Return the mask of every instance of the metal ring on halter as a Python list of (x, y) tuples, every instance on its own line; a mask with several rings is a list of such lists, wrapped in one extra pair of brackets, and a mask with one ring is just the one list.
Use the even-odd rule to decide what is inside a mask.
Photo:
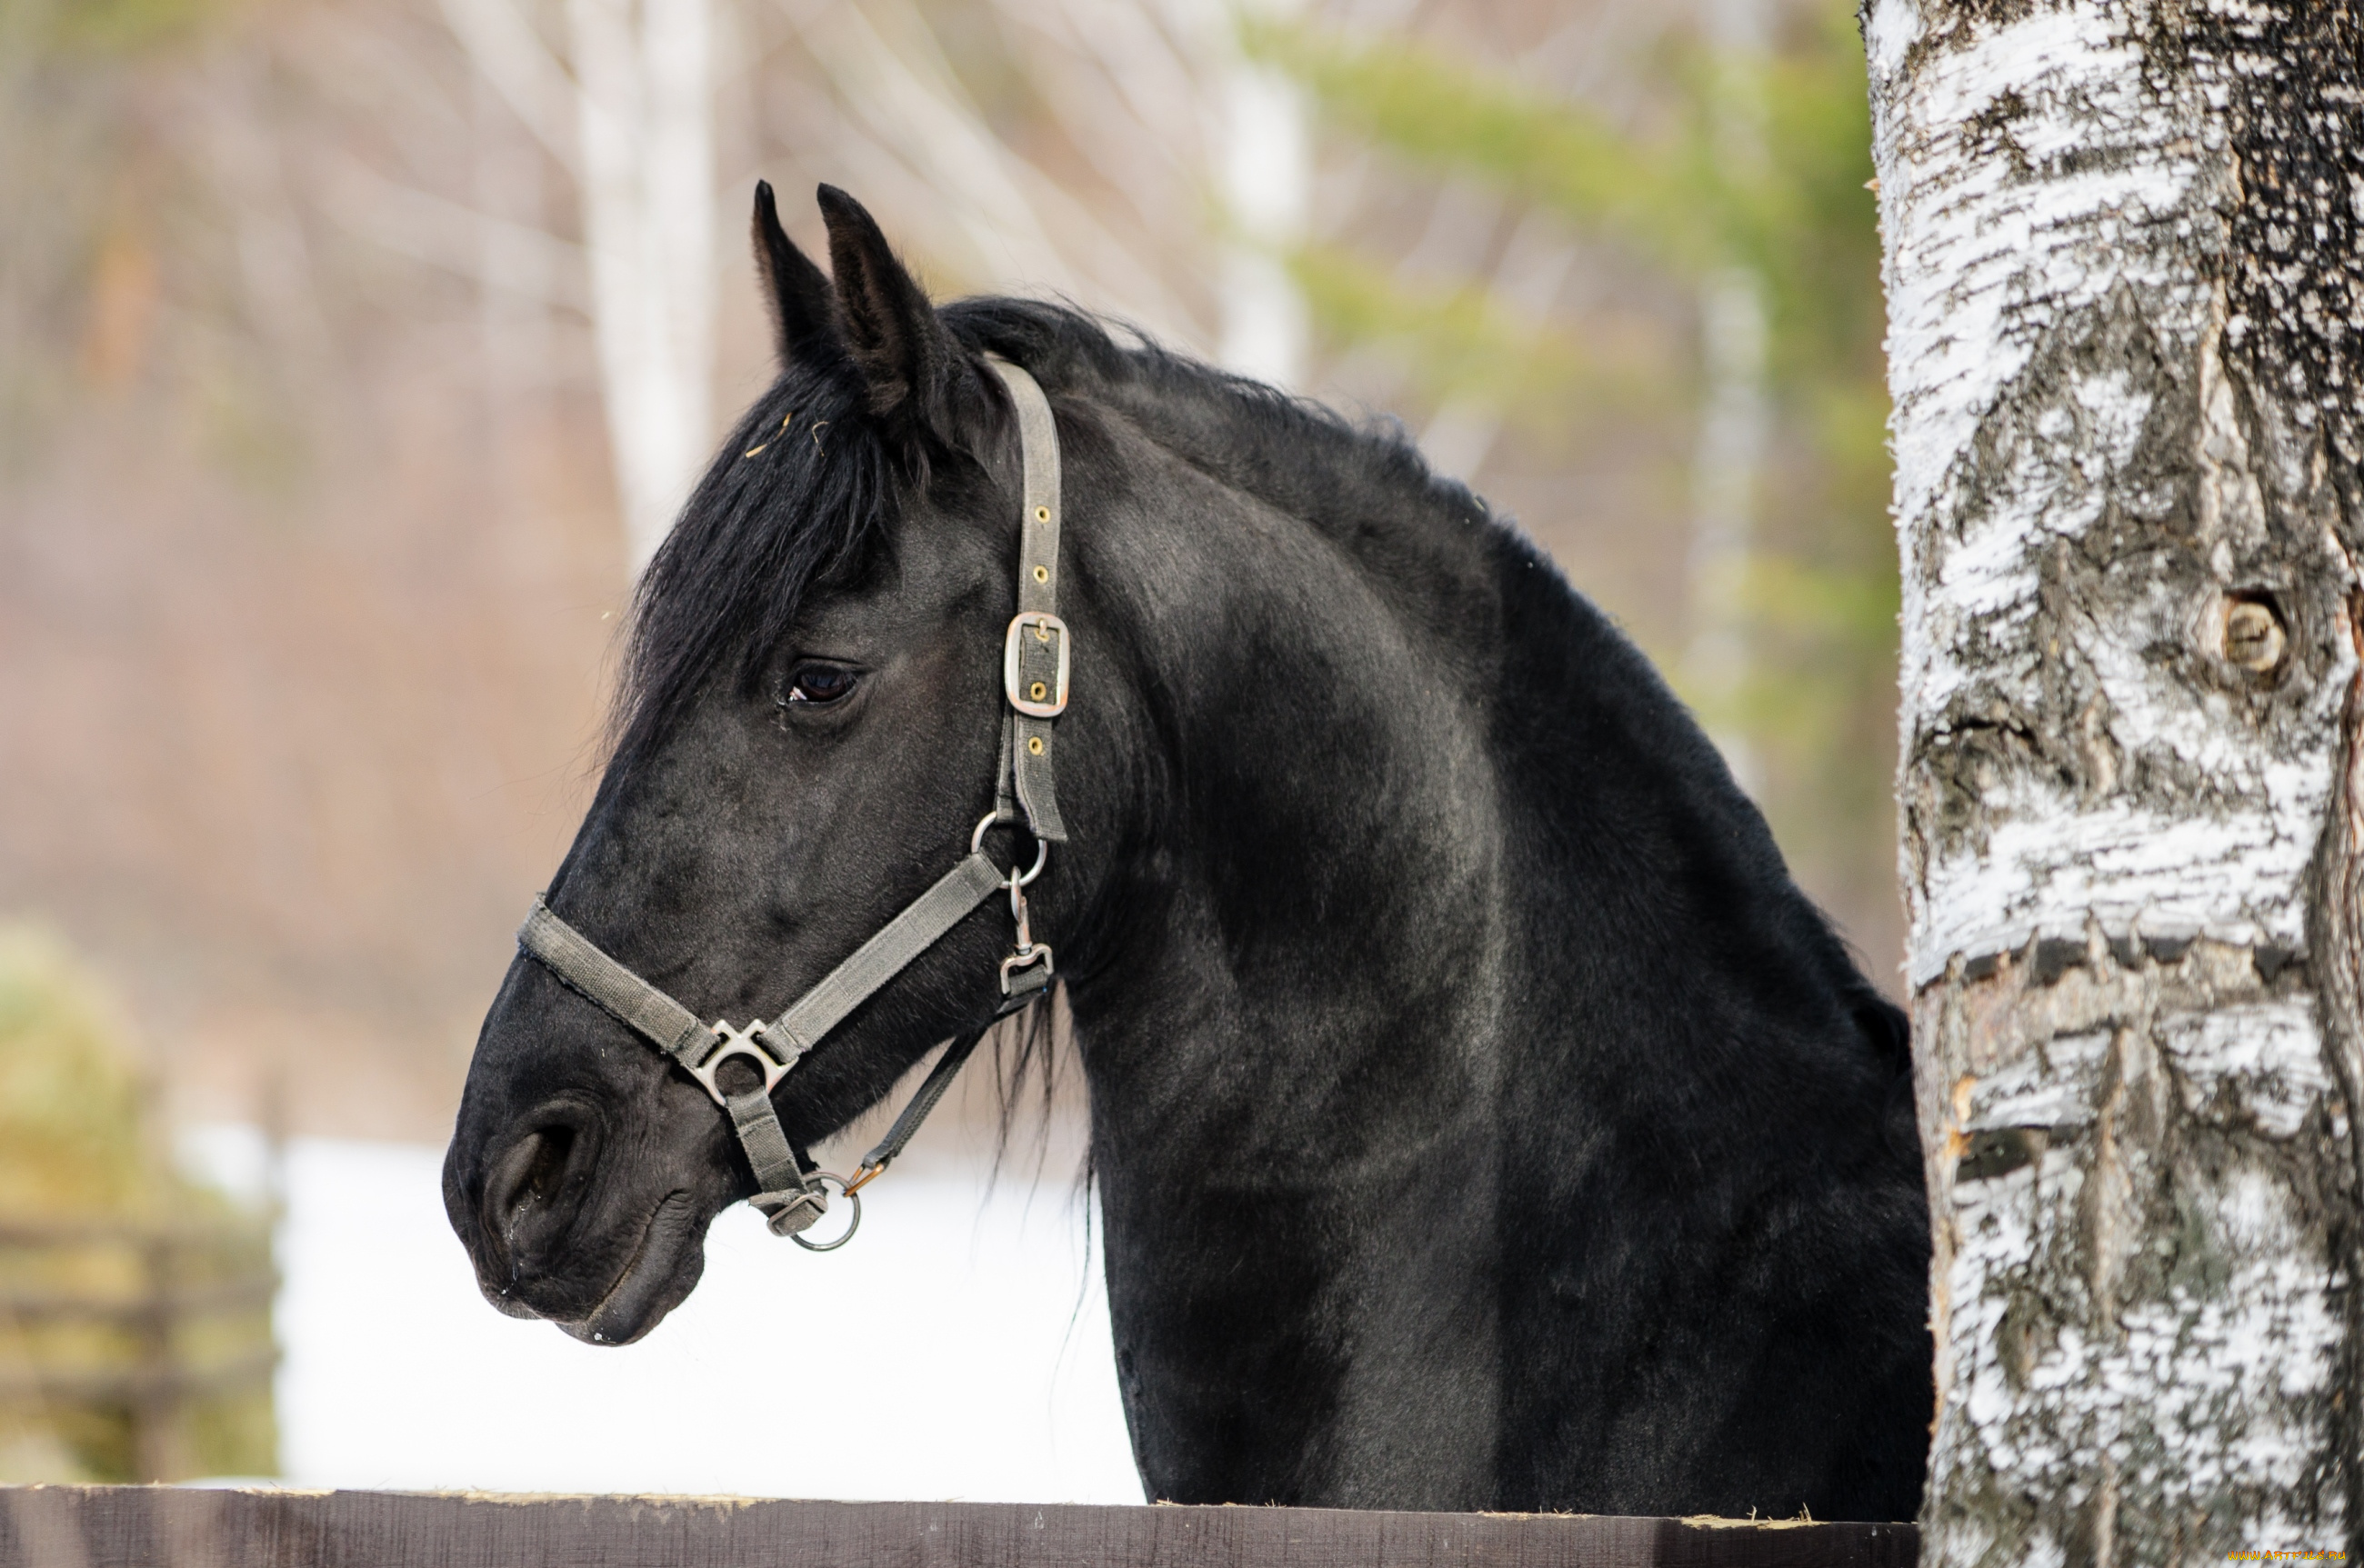
[(718, 1020), (708, 1027), (719, 1043), (694, 1066), (685, 1062), (686, 1070), (703, 1086), (718, 1105), (729, 1109), (730, 1098), (719, 1085), (719, 1069), (725, 1061), (740, 1057), (751, 1062), (762, 1076), (762, 1089), (767, 1096), (800, 1058), (795, 1054), (783, 1058), (761, 1038), (766, 1026), (758, 1018), (742, 1030), (734, 1028), (725, 1020)]
[[(1012, 885), (1021, 887), (1028, 885), (1040, 875), (1047, 861), (1048, 841), (1037, 838), (1037, 853), (1032, 866), (1022, 875), (1016, 875), (1014, 866)], [(978, 823), (973, 831), (971, 842), (971, 853), (980, 852), (985, 833), (999, 820), (998, 814), (988, 812)]]
[(792, 1233), (789, 1239), (807, 1251), (823, 1252), (834, 1251), (847, 1243), (858, 1229), (861, 1220), (861, 1201), (858, 1192), (842, 1178), (831, 1173), (817, 1172), (810, 1178), (814, 1184), (834, 1183), (839, 1186), (841, 1194), (851, 1204), (851, 1215), (847, 1228), (842, 1235), (832, 1240), (822, 1242), (810, 1241), (803, 1231)]

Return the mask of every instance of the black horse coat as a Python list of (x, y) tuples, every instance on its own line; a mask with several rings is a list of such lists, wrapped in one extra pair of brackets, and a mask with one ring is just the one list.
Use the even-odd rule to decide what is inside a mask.
[[(1059, 725), (1059, 788), (1071, 835), (1033, 892), (1034, 933), (1054, 943), (1087, 1081), (1121, 1389), (1147, 1488), (1175, 1501), (1900, 1518), (1916, 1509), (1932, 1405), (1925, 1213), (1903, 1018), (1863, 980), (1712, 746), (1640, 654), (1523, 537), (1401, 441), (1042, 305), (988, 298), (934, 309), (851, 199), (824, 188), (834, 283), (790, 245), (760, 194), (758, 237), (786, 370), (733, 436), (642, 583), (618, 749), (549, 898), (554, 911), (704, 1017), (770, 1017), (953, 862), (992, 793), (1017, 513), (1017, 436), (985, 350), (1029, 367), (1054, 401), (1065, 474), (1063, 612), (1075, 630), (1075, 702)], [(537, 965), (519, 961), (487, 1017), (446, 1171), (447, 1204), (496, 1304), (616, 1342), (641, 1334), (696, 1284), (705, 1222), (752, 1187), (727, 1126), (694, 1084)], [(990, 1016), (1009, 919), (988, 904), (848, 1020), (775, 1094), (792, 1140), (816, 1141), (875, 1103), (934, 1043)]]

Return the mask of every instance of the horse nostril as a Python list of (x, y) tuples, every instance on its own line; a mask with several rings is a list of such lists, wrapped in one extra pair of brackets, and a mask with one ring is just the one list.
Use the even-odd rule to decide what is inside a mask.
[(514, 1252), (520, 1240), (519, 1230), (536, 1220), (535, 1229), (546, 1229), (552, 1220), (563, 1223), (563, 1199), (578, 1140), (576, 1129), (562, 1123), (537, 1128), (518, 1140), (500, 1162), (485, 1189), (485, 1217), (489, 1226)]
[(542, 1129), (530, 1136), (536, 1149), (524, 1174), (526, 1193), (530, 1201), (546, 1202), (555, 1192), (563, 1175), (568, 1157), (576, 1137), (573, 1129), (562, 1126)]

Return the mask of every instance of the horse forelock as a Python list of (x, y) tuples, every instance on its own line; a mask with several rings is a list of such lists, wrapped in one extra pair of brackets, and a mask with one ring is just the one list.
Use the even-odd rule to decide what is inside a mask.
[(755, 678), (764, 656), (784, 639), (813, 590), (862, 570), (886, 536), (900, 484), (891, 443), (864, 406), (861, 386), (842, 362), (792, 367), (747, 411), (698, 485), (634, 590), (619, 685), (609, 719), (609, 779), (628, 776), (657, 751), (699, 692), (719, 673), (742, 682)]

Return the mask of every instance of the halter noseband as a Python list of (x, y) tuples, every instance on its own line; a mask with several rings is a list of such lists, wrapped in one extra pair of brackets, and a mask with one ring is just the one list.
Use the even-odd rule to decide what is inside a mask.
[[(995, 808), (976, 824), (966, 857), (773, 1020), (737, 1029), (721, 1019), (710, 1025), (608, 955), (537, 899), (518, 934), (519, 945), (570, 987), (637, 1032), (686, 1070), (730, 1116), (759, 1189), (749, 1201), (766, 1216), (770, 1229), (814, 1251), (831, 1251), (850, 1239), (860, 1219), (859, 1190), (900, 1153), (982, 1038), (982, 1029), (956, 1038), (884, 1139), (865, 1155), (851, 1179), (808, 1169), (786, 1137), (770, 1097), (774, 1088), (836, 1025), (998, 890), (1009, 894), (1016, 934), (1013, 952), (1000, 963), (998, 1018), (1047, 994), (1054, 977), (1052, 950), (1031, 940), (1023, 889), (1042, 872), (1050, 843), (1068, 837), (1055, 800), (1052, 725), (1067, 706), (1071, 661), (1069, 630), (1055, 613), (1060, 495), (1059, 450), (1051, 408), (1037, 382), (1021, 367), (988, 356), (1017, 407), (1024, 477), (1017, 612), (1005, 632), (1002, 668), (1005, 700)], [(1004, 873), (982, 850), (986, 832), (1021, 818), (1038, 844), (1032, 867)], [(853, 1202), (852, 1220), (842, 1237), (822, 1245), (801, 1235), (828, 1207), (827, 1182)], [(732, 1058), (745, 1061), (760, 1073), (761, 1084), (733, 1095), (722, 1089), (718, 1070)]]

